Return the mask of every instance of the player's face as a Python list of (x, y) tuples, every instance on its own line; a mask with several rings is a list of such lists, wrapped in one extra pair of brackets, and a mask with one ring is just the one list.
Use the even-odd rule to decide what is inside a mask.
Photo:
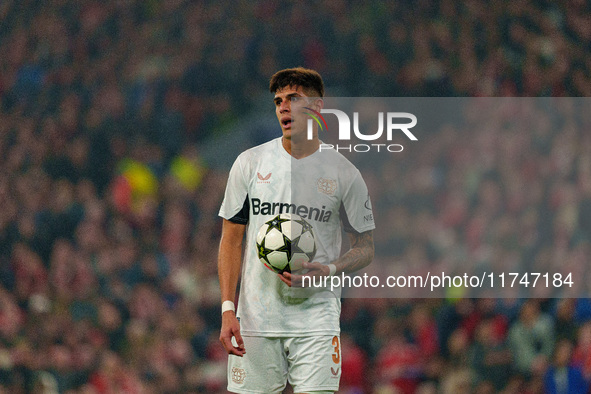
[(288, 86), (277, 91), (274, 98), (275, 109), (284, 137), (289, 139), (293, 136), (305, 136), (307, 131), (307, 121), (308, 117), (305, 113), (305, 107), (312, 107), (314, 104), (312, 99), (305, 93), (303, 88), (298, 86)]

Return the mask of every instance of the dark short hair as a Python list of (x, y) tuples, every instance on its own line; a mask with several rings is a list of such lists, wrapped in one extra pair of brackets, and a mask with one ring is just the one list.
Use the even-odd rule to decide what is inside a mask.
[(320, 97), (324, 97), (324, 84), (322, 78), (319, 73), (314, 70), (308, 69), (301, 67), (291, 68), (278, 71), (271, 78), (269, 87), (270, 93), (275, 93), (279, 90), (289, 86), (299, 86), (305, 89), (313, 90)]

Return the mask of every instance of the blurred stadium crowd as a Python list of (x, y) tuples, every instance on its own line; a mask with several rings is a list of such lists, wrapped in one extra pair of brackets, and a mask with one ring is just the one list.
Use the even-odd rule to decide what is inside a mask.
[[(217, 216), (228, 168), (216, 168), (203, 160), (203, 144), (226, 133), (246, 115), (272, 105), (267, 88), (269, 76), (281, 68), (299, 65), (317, 69), (324, 77), (330, 94), (348, 96), (591, 96), (591, 7), (588, 2), (467, 1), (369, 2), (345, 1), (286, 3), (275, 1), (133, 1), (3, 0), (0, 7), (0, 385), (5, 392), (130, 393), (225, 392), (226, 356), (218, 341), (220, 319), (216, 258), (221, 223)], [(452, 256), (475, 264), (487, 259), (514, 264), (532, 262), (548, 268), (559, 264), (585, 278), (590, 260), (591, 222), (591, 157), (590, 110), (577, 117), (566, 110), (559, 128), (543, 122), (525, 134), (493, 127), (466, 136), (453, 128), (433, 132), (416, 169), (408, 172), (408, 159), (383, 164), (368, 183), (375, 192), (374, 209), (389, 208), (380, 218), (394, 223), (395, 231), (376, 235), (377, 259), (385, 246), (397, 245), (400, 260), (415, 266)], [(460, 299), (345, 299), (343, 305), (343, 393), (559, 392), (565, 387), (584, 394), (591, 378), (591, 303), (588, 299), (530, 299), (526, 300)]]

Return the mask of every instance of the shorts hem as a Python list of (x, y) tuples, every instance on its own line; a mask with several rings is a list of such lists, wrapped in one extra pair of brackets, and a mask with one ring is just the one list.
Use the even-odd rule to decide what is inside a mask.
[[(327, 391), (338, 392), (340, 386), (316, 386), (314, 387), (308, 387), (298, 388), (296, 391), (294, 388), (294, 392), (310, 392)], [(263, 394), (268, 394), (268, 391), (263, 391), (244, 389), (240, 389), (229, 386), (226, 389), (230, 392), (240, 394), (246, 393)], [(276, 392), (279, 393), (283, 391), (281, 390)]]
[(339, 389), (339, 385), (335, 386), (325, 386), (305, 387), (297, 387), (297, 391), (296, 389), (294, 389), (294, 393), (305, 392), (305, 393), (309, 392), (322, 391), (330, 391), (337, 392)]
[[(232, 393), (243, 394), (251, 393), (258, 394), (269, 394), (269, 392), (265, 391), (252, 390), (239, 388), (232, 387), (228, 385), (227, 390)], [(285, 388), (284, 389), (276, 392), (277, 393), (281, 393)]]

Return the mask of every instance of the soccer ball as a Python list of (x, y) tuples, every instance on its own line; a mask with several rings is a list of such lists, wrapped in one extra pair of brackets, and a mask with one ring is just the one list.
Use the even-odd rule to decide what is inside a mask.
[(317, 250), (314, 236), (312, 226), (299, 215), (286, 213), (282, 213), (262, 225), (257, 234), (256, 241), (258, 256), (261, 261), (266, 267), (275, 272), (280, 274), (284, 272), (293, 272), (301, 269), (303, 263), (311, 261), (315, 255)]

